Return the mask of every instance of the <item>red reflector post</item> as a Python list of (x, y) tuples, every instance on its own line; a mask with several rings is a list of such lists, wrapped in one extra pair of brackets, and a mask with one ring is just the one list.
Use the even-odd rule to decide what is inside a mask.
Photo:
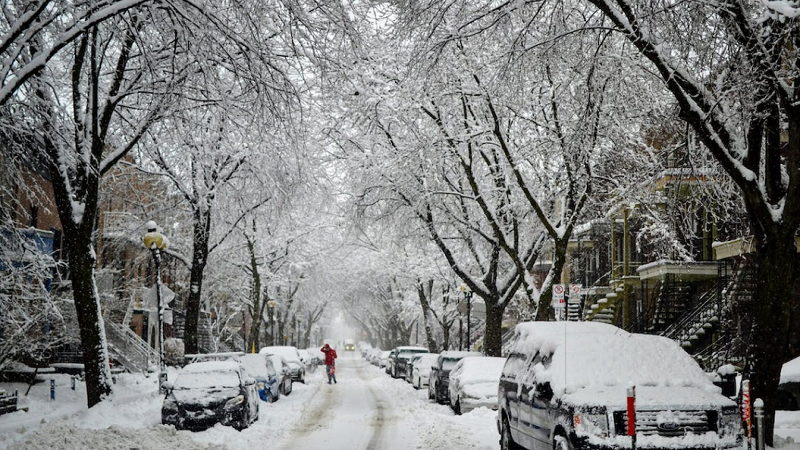
[(635, 387), (630, 387), (627, 391), (627, 436), (636, 436), (636, 425), (635, 402)]

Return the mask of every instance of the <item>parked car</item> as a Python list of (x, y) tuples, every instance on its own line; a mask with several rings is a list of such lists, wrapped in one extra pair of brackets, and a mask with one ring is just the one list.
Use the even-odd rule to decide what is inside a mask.
[(390, 351), (389, 350), (389, 355), (387, 356), (387, 360), (385, 366), (383, 366), (386, 374), (391, 374), (391, 369), (393, 364), (393, 360), (395, 357), (397, 353), (397, 349), (396, 348)]
[(459, 415), (480, 407), (485, 407), (496, 410), (498, 409), (498, 391), (500, 379), (507, 358), (493, 357), (465, 357), (458, 362), (449, 375), (449, 393), (450, 405), (454, 412)]
[(279, 377), (272, 360), (267, 354), (245, 354), (237, 358), (245, 369), (246, 373), (256, 380), (257, 392), (261, 400), (271, 402), (277, 401), (280, 395), (280, 390)]
[(383, 368), (387, 367), (387, 364), (391, 351), (382, 351), (376, 358), (378, 363), (378, 367)]
[(161, 409), (162, 423), (172, 425), (177, 429), (203, 430), (217, 423), (233, 427), (240, 430), (246, 428), (258, 418), (259, 403), (255, 380), (247, 375), (243, 367), (237, 361), (208, 361), (189, 364), (184, 367), (174, 382), (165, 382), (167, 392)]
[(421, 359), (422, 355), (430, 353), (421, 353), (417, 354), (413, 354), (406, 364), (406, 368), (404, 378), (406, 382), (410, 383), (412, 382), (413, 370), (414, 365)]
[(431, 371), (431, 367), (438, 361), (439, 354), (435, 353), (427, 353), (425, 354), (415, 355), (415, 358), (420, 358), (413, 364), (412, 371), (411, 382), (413, 387), (416, 389), (420, 389), (429, 385), (429, 376)]
[(436, 362), (431, 368), (429, 378), (428, 397), (441, 404), (446, 404), (449, 400), (449, 389), (448, 385), (450, 372), (461, 359), (468, 356), (481, 356), (479, 352), (456, 351), (443, 351), (439, 356)]
[(776, 400), (776, 409), (781, 410), (786, 410), (795, 411), (800, 409), (800, 358), (796, 358), (783, 365)]
[(290, 395), (293, 389), (293, 381), (291, 373), (291, 370), (286, 363), (285, 359), (279, 355), (273, 355), (267, 354), (268, 358), (271, 360), (277, 376), (278, 393), (282, 395)]
[(628, 386), (635, 386), (637, 447), (644, 448), (695, 449), (699, 448), (722, 449), (735, 447), (740, 443), (741, 420), (736, 403), (723, 395), (691, 357), (672, 340), (656, 335), (631, 334), (614, 326), (590, 322), (531, 322), (517, 325), (498, 389), (499, 405), (497, 422), (502, 448), (575, 450), (582, 449), (597, 450), (628, 447), (626, 403)]
[(428, 348), (420, 347), (402, 346), (397, 348), (393, 351), (393, 355), (389, 360), (390, 367), (389, 372), (392, 377), (395, 378), (405, 377), (407, 364), (409, 360), (414, 354), (425, 353), (429, 353)]
[(375, 366), (379, 366), (380, 359), (380, 355), (384, 352), (380, 349), (378, 348), (374, 348), (370, 350), (369, 349), (367, 356), (367, 360), (370, 364)]
[(270, 346), (268, 347), (263, 347), (259, 353), (264, 353), (280, 355), (284, 358), (285, 364), (289, 367), (293, 381), (297, 381), (301, 383), (305, 383), (305, 366), (297, 348), (292, 346)]

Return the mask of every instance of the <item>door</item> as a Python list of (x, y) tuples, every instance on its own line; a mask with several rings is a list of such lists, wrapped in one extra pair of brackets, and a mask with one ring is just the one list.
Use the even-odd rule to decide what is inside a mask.
[(500, 402), (507, 414), (512, 438), (517, 443), (521, 444), (527, 440), (523, 438), (520, 431), (521, 427), (519, 410), (520, 410), (518, 390), (518, 378), (521, 378), (521, 371), (525, 369), (524, 360), (524, 355), (517, 353), (512, 353), (508, 358), (504, 367), (500, 383), (500, 387), (504, 397), (499, 399)]
[[(528, 433), (531, 438), (531, 444), (530, 448), (538, 450), (550, 450), (552, 446), (550, 439), (555, 413), (552, 405), (553, 393), (550, 383), (546, 382), (539, 383), (533, 382), (527, 391), (527, 400)], [(551, 354), (542, 355), (538, 354), (534, 359), (530, 368), (532, 376), (531, 379), (535, 380), (537, 370), (548, 368), (552, 358)]]

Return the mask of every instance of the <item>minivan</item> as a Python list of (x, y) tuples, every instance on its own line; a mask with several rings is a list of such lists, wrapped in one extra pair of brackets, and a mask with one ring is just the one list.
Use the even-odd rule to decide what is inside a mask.
[(643, 449), (728, 448), (737, 446), (741, 440), (740, 417), (736, 403), (723, 395), (691, 357), (675, 341), (659, 336), (629, 333), (611, 325), (587, 322), (531, 322), (517, 325), (499, 383), (497, 424), (502, 449), (552, 449), (556, 450), (630, 448), (632, 439), (628, 436), (626, 407), (629, 388), (635, 393), (635, 423), (637, 447)]

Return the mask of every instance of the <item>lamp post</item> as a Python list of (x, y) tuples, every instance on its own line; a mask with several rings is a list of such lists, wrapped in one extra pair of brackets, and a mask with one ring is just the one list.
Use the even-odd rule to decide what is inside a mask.
[(167, 248), (168, 244), (168, 239), (158, 232), (158, 227), (154, 221), (148, 221), (146, 224), (147, 233), (143, 237), (144, 246), (150, 250), (154, 260), (156, 272), (156, 290), (158, 313), (158, 331), (159, 353), (159, 392), (164, 393), (163, 385), (167, 380), (167, 375), (164, 357), (164, 306), (162, 302), (161, 288), (162, 284), (160, 274), (161, 252)]
[(278, 303), (274, 300), (269, 300), (267, 304), (269, 308), (269, 312), (271, 332), (270, 336), (271, 338), (271, 345), (275, 345), (275, 341), (274, 326), (275, 321), (274, 310)]
[(465, 298), (467, 307), (467, 331), (466, 336), (467, 350), (471, 349), (471, 302), (472, 292), (470, 288), (465, 284), (461, 284), (459, 290), (464, 293)]

